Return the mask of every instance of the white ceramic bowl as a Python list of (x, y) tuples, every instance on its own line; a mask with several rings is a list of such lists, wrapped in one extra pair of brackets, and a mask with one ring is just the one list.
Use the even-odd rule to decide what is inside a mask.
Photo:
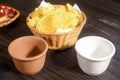
[(104, 72), (107, 68), (111, 60), (111, 59), (115, 53), (115, 48), (112, 42), (102, 37), (96, 36), (87, 36), (85, 37), (84, 37), (78, 40), (75, 45), (75, 48), (77, 55), (78, 62), (80, 67), (83, 71), (84, 72), (90, 75), (98, 75)]

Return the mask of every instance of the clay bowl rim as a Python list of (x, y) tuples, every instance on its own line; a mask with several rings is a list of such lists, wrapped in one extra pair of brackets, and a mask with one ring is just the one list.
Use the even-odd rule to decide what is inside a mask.
[[(17, 38), (10, 43), (8, 47), (8, 51), (10, 56), (15, 59), (17, 60), (24, 61), (31, 61), (39, 58), (43, 56), (44, 55), (46, 55), (48, 48), (48, 44), (47, 43), (43, 38), (35, 36), (23, 36), (18, 38)], [(37, 56), (25, 58), (20, 58), (12, 55), (11, 50), (10, 52), (10, 48), (14, 42), (21, 39), (25, 39), (26, 37), (35, 38), (42, 41), (45, 45), (47, 47), (41, 52), (42, 53), (37, 55)]]

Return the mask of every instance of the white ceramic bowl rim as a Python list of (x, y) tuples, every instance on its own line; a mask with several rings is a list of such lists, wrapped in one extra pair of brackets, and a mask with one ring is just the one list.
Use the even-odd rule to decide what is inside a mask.
[[(115, 47), (112, 42), (105, 38), (98, 36), (87, 36), (82, 38), (81, 38), (76, 42), (75, 47), (76, 53), (82, 57), (85, 58), (89, 60), (96, 61), (100, 61), (109, 59), (113, 57), (115, 53)], [(112, 48), (113, 49), (110, 55), (100, 58), (98, 58), (88, 57), (80, 53), (80, 49), (79, 49), (78, 45), (80, 45), (80, 41), (83, 39), (85, 39), (86, 38), (97, 38), (107, 42)]]

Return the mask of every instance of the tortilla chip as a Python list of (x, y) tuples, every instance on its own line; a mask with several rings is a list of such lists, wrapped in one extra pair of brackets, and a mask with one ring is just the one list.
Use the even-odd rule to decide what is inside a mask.
[(34, 27), (35, 28), (40, 32), (47, 33), (55, 33), (58, 29), (65, 30), (69, 29), (73, 29), (77, 26), (80, 21), (82, 21), (82, 15), (80, 15), (80, 13), (69, 4), (69, 3), (65, 5), (58, 5), (58, 7), (55, 6), (57, 5), (53, 5), (49, 3), (48, 2), (48, 7), (40, 7), (36, 8), (34, 12), (32, 12), (31, 17), (33, 19), (29, 20), (29, 22), (27, 24)]
[(57, 29), (57, 25), (58, 25), (55, 20), (56, 19), (54, 14), (50, 14), (46, 15), (43, 17), (41, 19), (38, 23), (36, 28), (39, 32), (48, 33), (55, 33), (56, 29)]

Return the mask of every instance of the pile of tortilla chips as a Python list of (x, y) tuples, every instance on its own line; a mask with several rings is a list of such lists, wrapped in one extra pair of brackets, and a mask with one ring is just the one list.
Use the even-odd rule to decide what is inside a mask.
[(72, 29), (76, 28), (76, 27), (82, 20), (82, 15), (68, 3), (65, 5), (53, 5), (49, 3), (47, 3), (48, 5), (48, 7), (39, 7), (34, 10), (31, 14), (31, 16), (30, 14), (31, 18), (27, 23), (29, 26), (34, 28), (40, 32), (47, 33), (54, 33), (59, 29), (63, 30)]

